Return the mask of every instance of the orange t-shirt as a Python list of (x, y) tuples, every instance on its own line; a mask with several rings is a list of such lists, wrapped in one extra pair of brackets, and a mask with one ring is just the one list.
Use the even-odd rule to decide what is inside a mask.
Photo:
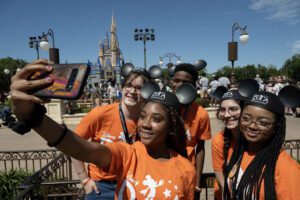
[(193, 199), (194, 196), (195, 180), (196, 173), (193, 165), (185, 158), (174, 152), (171, 153), (171, 158), (164, 160), (157, 160), (149, 156), (145, 147), (141, 142), (136, 142), (130, 146), (126, 143), (120, 142), (118, 143), (105, 144), (110, 150), (112, 154), (112, 159), (110, 165), (107, 169), (110, 173), (115, 173), (117, 177), (117, 186), (115, 194), (115, 199), (188, 199)]
[(188, 158), (195, 166), (195, 148), (197, 144), (198, 144), (200, 140), (207, 140), (211, 138), (211, 133), (210, 120), (207, 112), (204, 108), (193, 102), (190, 107), (185, 120), (184, 119), (185, 130), (186, 128), (187, 142), (187, 148)]
[[(223, 172), (223, 168), (224, 159), (223, 155), (224, 139), (224, 131), (221, 131), (213, 137), (212, 142), (212, 162), (214, 171)], [(222, 199), (222, 195), (219, 188), (217, 181), (215, 181), (214, 186), (214, 191), (215, 199), (220, 200)], [(234, 146), (234, 140), (232, 136), (231, 145), (228, 150), (228, 154), (227, 161), (229, 161), (233, 152)]]
[[(78, 135), (86, 140), (91, 138), (91, 142), (97, 142), (103, 144), (121, 141), (126, 141), (119, 113), (119, 103), (114, 103), (116, 104), (112, 104), (95, 108), (84, 117), (80, 123), (76, 128), (75, 131)], [(90, 162), (89, 167), (89, 176), (94, 180), (114, 180), (116, 179), (115, 175), (106, 173), (102, 169), (91, 163)], [(131, 120), (126, 120), (126, 123), (129, 134), (134, 141), (135, 138), (136, 122)]]
[[(300, 195), (300, 165), (283, 150), (279, 155), (278, 159), (276, 163), (275, 172), (275, 187), (277, 200), (294, 200), (299, 199)], [(247, 152), (244, 152), (239, 172), (238, 178), (238, 182), (240, 181), (243, 174), (243, 173), (251, 162), (254, 159), (255, 155), (251, 155)], [(264, 196), (264, 180), (261, 185), (260, 194), (260, 198), (261, 200), (265, 199)], [(228, 184), (230, 184), (229, 182), (228, 180)]]

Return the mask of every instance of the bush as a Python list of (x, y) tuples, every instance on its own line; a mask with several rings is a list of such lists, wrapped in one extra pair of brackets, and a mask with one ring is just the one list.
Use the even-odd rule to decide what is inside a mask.
[(11, 169), (11, 170), (7, 172), (5, 171), (1, 171), (0, 174), (0, 199), (13, 199), (14, 195), (14, 189), (24, 181), (27, 177), (31, 175), (30, 173), (25, 171), (22, 169)]
[(195, 101), (195, 102), (205, 108), (208, 107), (209, 107), (210, 101), (211, 100), (207, 99), (197, 98)]

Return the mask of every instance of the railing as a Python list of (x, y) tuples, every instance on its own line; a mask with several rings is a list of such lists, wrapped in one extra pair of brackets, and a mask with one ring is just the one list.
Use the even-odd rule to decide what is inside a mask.
[(48, 150), (37, 150), (31, 151), (33, 150), (27, 151), (9, 151), (11, 152), (4, 151), (0, 151), (0, 170), (8, 171), (11, 169), (23, 169), (30, 172), (35, 172), (40, 169), (44, 166), (48, 164), (51, 160), (55, 159), (60, 153), (61, 152), (55, 149), (50, 149)]
[(290, 155), (290, 156), (294, 158), (295, 160), (300, 161), (300, 140), (285, 140), (283, 147), (283, 149), (285, 149)]
[[(59, 156), (50, 162), (45, 166), (31, 176), (26, 179), (21, 185), (16, 188), (16, 199), (47, 199), (51, 197), (55, 197), (62, 196), (60, 197), (73, 196), (79, 196), (83, 194), (81, 190), (77, 185), (80, 181), (72, 181), (72, 170), (71, 161), (70, 157), (66, 156), (65, 154), (61, 153)], [(55, 193), (50, 195), (49, 192)], [(52, 187), (56, 185), (58, 187)]]
[[(40, 169), (31, 176), (26, 179), (21, 185), (16, 188), (16, 199), (68, 199), (83, 199), (84, 192), (79, 185), (79, 180), (72, 180), (72, 170), (70, 158), (57, 150), (40, 150), (42, 151), (6, 152), (0, 151), (0, 158), (1, 168), (8, 170), (14, 168), (25, 166), (26, 169)], [(202, 179), (201, 186), (203, 189), (201, 196), (206, 199), (213, 199), (213, 187), (215, 179), (214, 173), (204, 173)], [(297, 160), (300, 160), (300, 140), (285, 140), (283, 147), (291, 156)], [(47, 163), (44, 167), (40, 167), (43, 163)], [(32, 163), (34, 159), (37, 160), (33, 163)]]

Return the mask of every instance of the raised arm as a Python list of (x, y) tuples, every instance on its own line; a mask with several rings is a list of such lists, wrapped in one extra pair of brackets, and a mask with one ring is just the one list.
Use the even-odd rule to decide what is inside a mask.
[[(82, 161), (94, 163), (100, 167), (108, 167), (111, 161), (111, 153), (109, 149), (103, 145), (100, 144), (90, 143), (82, 139), (70, 130), (66, 130), (64, 137), (60, 137), (64, 134), (64, 127), (60, 125), (46, 115), (42, 117), (41, 123), (32, 128), (50, 144), (57, 143), (60, 139), (60, 141), (55, 147), (70, 156)], [(53, 67), (46, 67), (50, 64), (45, 60), (38, 60), (22, 68), (13, 76), (11, 86), (11, 92), (13, 108), (13, 111), (19, 121), (25, 122), (32, 121), (36, 121), (40, 117), (35, 115), (35, 104), (50, 102), (46, 99), (41, 99), (28, 93), (33, 89), (44, 87), (53, 83), (52, 77), (48, 77), (38, 80), (27, 80), (35, 71), (51, 71)]]

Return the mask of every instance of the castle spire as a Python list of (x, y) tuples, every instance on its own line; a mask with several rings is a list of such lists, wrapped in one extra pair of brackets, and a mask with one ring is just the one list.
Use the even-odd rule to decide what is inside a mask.
[(114, 18), (114, 14), (112, 12), (112, 18), (111, 29), (111, 33), (116, 33), (116, 23)]

